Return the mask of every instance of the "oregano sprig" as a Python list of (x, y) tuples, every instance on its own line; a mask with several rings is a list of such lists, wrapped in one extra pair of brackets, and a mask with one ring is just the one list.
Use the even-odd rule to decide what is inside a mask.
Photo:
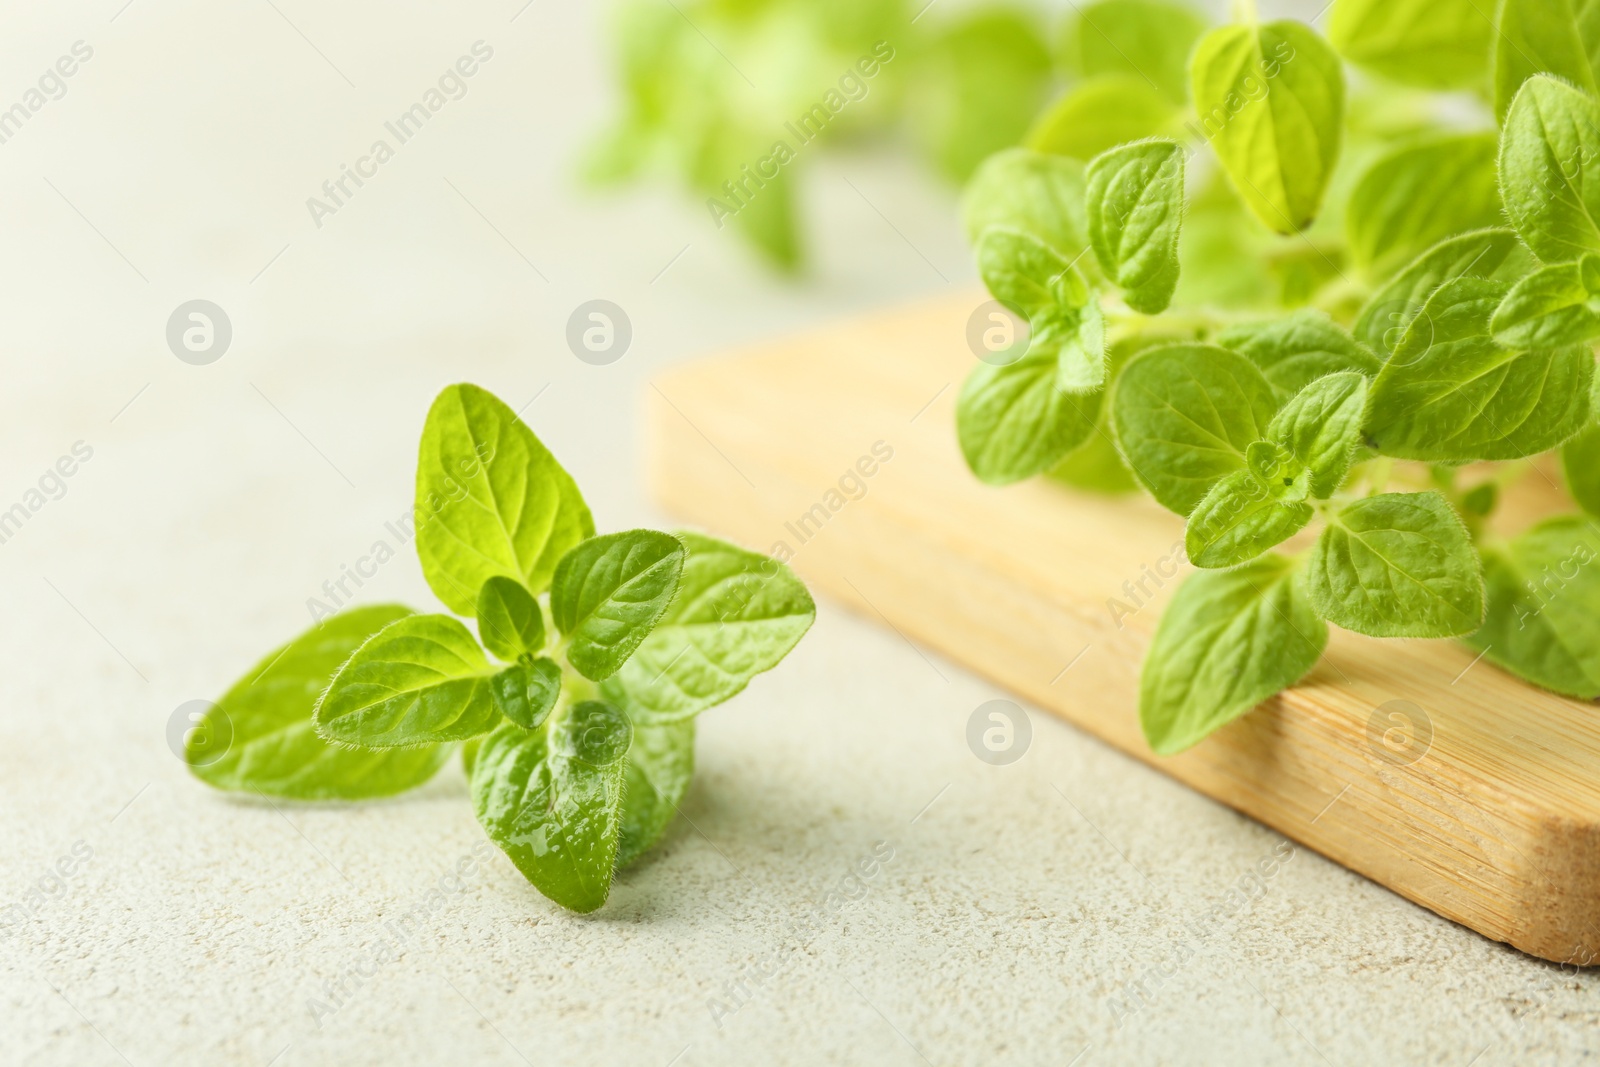
[[(432, 779), (460, 742), (478, 822), (530, 882), (562, 907), (588, 913), (605, 904), (615, 871), (634, 861), (661, 836), (688, 787), (693, 768), (694, 715), (738, 694), (754, 676), (775, 667), (803, 636), (816, 614), (809, 592), (784, 564), (700, 534), (636, 530), (600, 536), (574, 481), (511, 409), (482, 388), (463, 384), (446, 388), (433, 404), (423, 430), (417, 474), (417, 549), (427, 581), (454, 614), (419, 614), (398, 605), (352, 608), (326, 619), (263, 660), (220, 698), (194, 736), (232, 738), (220, 759), (212, 747), (187, 750), (191, 772), (215, 788), (294, 799), (360, 799), (401, 793)], [(476, 618), (476, 636), (456, 615)]]
[[(1455, 0), (1335, 0), (1328, 41), (1306, 24), (1253, 19), (1202, 32), (1194, 14), (1163, 0), (1102, 0), (1094, 9), (1108, 26), (1148, 25), (1153, 89), (1181, 88), (1166, 118), (1085, 152), (1066, 121), (1086, 122), (1087, 86), (1072, 90), (1040, 123), (1050, 134), (989, 159), (969, 184), (962, 210), (989, 290), (1033, 326), (1027, 345), (972, 371), (956, 412), (967, 462), (981, 480), (1000, 485), (1044, 472), (1082, 489), (1140, 487), (1186, 521), (1186, 554), (1194, 568), (1162, 615), (1143, 669), (1140, 722), (1156, 752), (1179, 752), (1308, 675), (1326, 647), (1330, 625), (1378, 638), (1457, 638), (1523, 679), (1570, 696), (1600, 696), (1600, 392), (1594, 346), (1600, 339), (1600, 84), (1600, 24), (1565, 1), (1505, 0), (1489, 26), (1481, 8)], [(1578, 513), (1549, 518), (1507, 540), (1491, 520), (1507, 484), (1557, 449)], [(1072, 372), (1046, 319), (1061, 305), (1103, 337), (1105, 377)], [(1485, 104), (1472, 124), (1412, 91), (1480, 90)], [(1125, 64), (1076, 36), (1068, 65), (1126, 75)], [(1184, 78), (1171, 78), (1177, 35), (1197, 36)], [(1385, 80), (1346, 78), (1345, 61)], [(1130, 115), (1146, 106), (1130, 89)]]

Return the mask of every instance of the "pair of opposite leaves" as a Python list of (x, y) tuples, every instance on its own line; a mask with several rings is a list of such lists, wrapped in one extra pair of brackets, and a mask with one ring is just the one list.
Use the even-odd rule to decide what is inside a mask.
[[(425, 575), (442, 601), (462, 615), (476, 616), (483, 645), (505, 665), (492, 666), (469, 631), (455, 618), (386, 605), (343, 612), (285, 646), (234, 686), (191, 739), (190, 764), (197, 776), (218, 787), (300, 798), (385, 796), (421, 784), (437, 771), (457, 741), (468, 741), (475, 807), (487, 832), (539, 889), (567, 907), (588, 911), (604, 902), (614, 866), (632, 861), (665, 829), (692, 773), (693, 715), (738, 693), (754, 675), (771, 668), (798, 642), (815, 614), (804, 586), (780, 563), (699, 535), (635, 531), (598, 537), (577, 485), (511, 410), (481, 388), (453, 385), (436, 400), (423, 433), (417, 478), (417, 544)], [(534, 594), (548, 588), (557, 644)], [(562, 656), (580, 677), (569, 679), (551, 654)]]
[(1082, 173), (1025, 151), (1010, 153), (988, 165), (981, 183), (969, 190), (965, 223), (976, 238), (979, 272), (996, 300), (1028, 321), (1029, 339), (1014, 344), (999, 360), (978, 366), (964, 383), (958, 402), (958, 436), (969, 467), (989, 484), (1007, 484), (1045, 471), (1097, 432), (1103, 389), (1109, 375), (1104, 320), (1097, 293), (1075, 263), (1066, 261), (1057, 248), (1075, 248), (1085, 234), (1102, 276), (1121, 288), (1128, 305), (1154, 315), (1169, 305), (1177, 284), (1185, 168), (1184, 149), (1174, 141), (1154, 140), (1122, 146), (1097, 156)]

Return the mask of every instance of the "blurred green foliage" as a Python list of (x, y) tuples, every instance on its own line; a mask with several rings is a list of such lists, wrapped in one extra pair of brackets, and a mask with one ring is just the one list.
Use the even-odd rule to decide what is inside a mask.
[[(1021, 140), (1051, 91), (1057, 68), (1046, 24), (1029, 8), (986, 4), (951, 13), (896, 0), (622, 0), (612, 13), (612, 32), (622, 107), (611, 128), (592, 146), (584, 167), (585, 178), (601, 185), (668, 175), (705, 200), (713, 218), (739, 230), (774, 266), (796, 270), (804, 259), (794, 175), (817, 146), (902, 133), (929, 165), (955, 182), (964, 181), (987, 155)], [(813, 144), (800, 120), (820, 105), (828, 108), (826, 125)], [(778, 165), (772, 154), (782, 141), (795, 157)]]

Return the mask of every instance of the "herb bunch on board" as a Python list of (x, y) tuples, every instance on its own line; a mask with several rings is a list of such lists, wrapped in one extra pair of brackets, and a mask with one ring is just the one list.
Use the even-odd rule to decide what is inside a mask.
[[(695, 715), (740, 693), (754, 676), (775, 667), (810, 628), (816, 608), (806, 588), (783, 563), (699, 534), (635, 530), (599, 536), (577, 484), (514, 412), (482, 388), (462, 383), (443, 390), (432, 406), (422, 433), (416, 485), (416, 543), (425, 578), (451, 614), (420, 614), (399, 605), (360, 606), (332, 616), (270, 654), (226, 692), (185, 740), (186, 759), (195, 776), (220, 789), (307, 800), (372, 798), (395, 794), (428, 782), (459, 746), (478, 820), (490, 837), (539, 891), (567, 909), (588, 913), (605, 904), (615, 871), (632, 863), (662, 835), (692, 778)], [(476, 618), (476, 636), (456, 616)]]
[[(969, 185), (963, 210), (982, 276), (993, 297), (1016, 317), (996, 327), (1024, 335), (971, 372), (958, 401), (959, 444), (976, 476), (998, 486), (1045, 473), (1083, 489), (1141, 488), (1187, 521), (1186, 554), (1195, 566), (1162, 618), (1143, 669), (1140, 708), (1145, 737), (1158, 753), (1180, 752), (1305, 676), (1322, 655), (1332, 625), (1379, 638), (1460, 638), (1497, 665), (1543, 688), (1588, 700), (1600, 691), (1600, 449), (1594, 347), (1600, 336), (1600, 57), (1600, 25), (1566, 0), (1504, 0), (1496, 8), (1469, 0), (1335, 0), (1327, 39), (1303, 22), (1260, 22), (1247, 2), (1235, 23), (1207, 30), (1188, 48), (1192, 10), (1168, 0), (1100, 0), (1084, 17), (1139, 33), (1098, 43), (1103, 64), (1129, 63), (1155, 86), (1187, 86), (1187, 102), (1087, 160), (1017, 148), (989, 158)], [(1545, 476), (1537, 457), (1557, 449), (1577, 509), (1502, 539), (1486, 523), (1512, 480)]]

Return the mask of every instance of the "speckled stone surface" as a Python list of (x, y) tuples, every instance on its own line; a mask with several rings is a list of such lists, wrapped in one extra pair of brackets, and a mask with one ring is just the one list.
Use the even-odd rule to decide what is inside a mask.
[[(1008, 767), (982, 763), (966, 745), (967, 720), (993, 687), (824, 602), (814, 631), (784, 666), (702, 720), (695, 786), (661, 849), (621, 878), (610, 905), (589, 919), (559, 913), (484, 844), (455, 765), (412, 796), (363, 806), (269, 804), (217, 795), (189, 778), (165, 740), (176, 707), (217, 694), (265, 651), (310, 623), (306, 601), (373, 546), (408, 506), (416, 436), (429, 399), (443, 383), (470, 378), (516, 405), (580, 480), (603, 529), (658, 522), (639, 483), (634, 416), (651, 375), (673, 362), (971, 280), (949, 193), (894, 156), (842, 154), (809, 171), (804, 191), (817, 268), (796, 286), (769, 279), (696, 207), (660, 190), (596, 200), (574, 190), (572, 159), (609, 108), (595, 13), (585, 5), (467, 2), (444, 13), (415, 6), (114, 2), (7, 13), (0, 46), (10, 94), (83, 39), (95, 54), (0, 152), (6, 389), (0, 391), (0, 511), (20, 502), (78, 441), (93, 454), (0, 547), (0, 813), (0, 1064), (816, 1064), (1567, 1064), (1600, 1055), (1597, 980), (1532, 960), (1434, 916), (1035, 712), (1028, 752)], [(334, 215), (315, 226), (304, 203), (478, 39), (495, 49), (469, 87)], [(635, 327), (631, 351), (607, 368), (580, 363), (564, 345), (567, 316), (597, 296), (623, 305)], [(173, 308), (199, 297), (226, 309), (235, 335), (224, 358), (203, 368), (178, 361), (163, 338)], [(360, 600), (433, 604), (407, 545), (358, 591)]]

